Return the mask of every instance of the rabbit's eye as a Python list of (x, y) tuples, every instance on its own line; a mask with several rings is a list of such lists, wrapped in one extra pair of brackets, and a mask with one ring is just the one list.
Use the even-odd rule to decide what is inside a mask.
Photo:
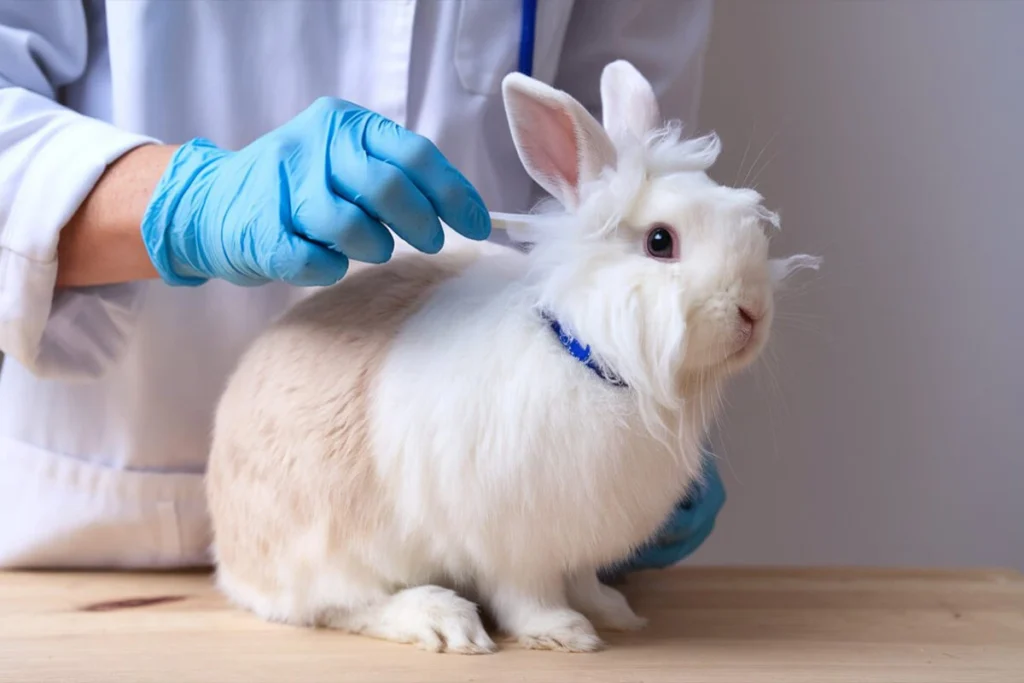
[(648, 231), (646, 241), (646, 250), (648, 255), (654, 258), (663, 259), (673, 259), (676, 255), (676, 250), (675, 237), (673, 231), (667, 225), (656, 225)]

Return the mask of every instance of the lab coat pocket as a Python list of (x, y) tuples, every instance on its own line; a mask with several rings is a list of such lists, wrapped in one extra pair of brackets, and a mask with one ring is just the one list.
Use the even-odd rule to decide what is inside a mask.
[(58, 453), (0, 434), (0, 568), (118, 568), (143, 569), (209, 565), (211, 539), (202, 474), (121, 469)]
[(521, 0), (459, 0), (460, 4), (453, 55), (454, 65), (461, 83), (465, 89), (476, 94), (491, 95), (500, 93), (502, 78), (517, 68), (522, 18)]

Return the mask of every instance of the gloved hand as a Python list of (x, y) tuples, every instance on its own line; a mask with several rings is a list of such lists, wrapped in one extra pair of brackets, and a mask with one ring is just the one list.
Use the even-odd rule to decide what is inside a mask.
[(162, 280), (173, 285), (197, 285), (216, 277), (245, 287), (278, 280), (297, 285), (318, 286), (334, 283), (346, 274), (350, 259), (373, 263), (389, 261), (395, 245), (389, 229), (421, 252), (436, 253), (444, 243), (439, 219), (469, 239), (486, 239), (491, 228), (488, 212), (477, 192), (428, 140), (375, 113), (345, 101), (322, 97), (294, 119), (236, 152), (222, 150), (204, 139), (194, 139), (177, 150), (154, 191), (140, 227), (146, 248)]
[(703, 465), (704, 477), (681, 501), (656, 535), (645, 545), (624, 561), (603, 571), (601, 578), (607, 582), (613, 582), (631, 572), (647, 569), (662, 569), (676, 564), (690, 555), (708, 538), (713, 530), (716, 519), (726, 500), (726, 495), (718, 470), (710, 453), (705, 452)]

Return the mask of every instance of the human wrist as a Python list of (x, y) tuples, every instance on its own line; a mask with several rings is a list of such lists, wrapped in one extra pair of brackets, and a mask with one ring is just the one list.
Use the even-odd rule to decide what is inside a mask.
[(210, 176), (219, 160), (229, 154), (203, 138), (195, 138), (176, 148), (154, 189), (140, 224), (140, 232), (148, 255), (160, 279), (172, 286), (200, 286), (213, 277), (199, 244), (203, 231), (201, 206), (209, 186)]

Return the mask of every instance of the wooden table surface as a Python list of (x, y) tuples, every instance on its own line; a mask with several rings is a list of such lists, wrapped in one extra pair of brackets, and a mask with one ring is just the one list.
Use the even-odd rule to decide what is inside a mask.
[(637, 612), (652, 619), (648, 631), (608, 638), (609, 649), (592, 655), (528, 651), (501, 642), (498, 654), (483, 656), (426, 653), (413, 647), (331, 632), (271, 625), (227, 606), (213, 589), (207, 574), (0, 573), (0, 681), (21, 683), (78, 682), (326, 683), (332, 681), (555, 681), (559, 683), (611, 681), (622, 683), (668, 681), (862, 683), (1024, 682), (1024, 575), (1009, 571), (950, 572), (844, 569), (801, 569), (693, 568), (637, 574), (623, 588)]

